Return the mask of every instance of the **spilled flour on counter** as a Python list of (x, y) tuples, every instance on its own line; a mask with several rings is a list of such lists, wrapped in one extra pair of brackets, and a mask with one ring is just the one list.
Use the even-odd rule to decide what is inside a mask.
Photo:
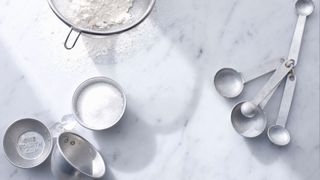
[(78, 98), (77, 107), (77, 113), (83, 123), (87, 125), (91, 128), (98, 129), (104, 128), (107, 126), (111, 126), (116, 123), (119, 118), (122, 114), (125, 105), (123, 97), (121, 92), (117, 88), (112, 85), (105, 83), (97, 83), (87, 87), (83, 90), (81, 94)]
[(122, 24), (126, 22), (130, 19), (131, 15), (130, 15), (129, 11), (133, 4), (133, 0), (68, 0), (64, 7), (66, 7), (62, 14), (74, 24), (80, 27), (96, 30), (102, 30), (110, 27), (116, 25)]

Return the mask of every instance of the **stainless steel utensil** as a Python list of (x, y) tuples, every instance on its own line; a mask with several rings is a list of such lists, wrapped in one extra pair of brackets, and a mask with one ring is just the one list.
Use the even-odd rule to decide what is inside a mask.
[[(131, 15), (130, 20), (124, 23), (120, 23), (107, 28), (101, 29), (91, 29), (87, 27), (82, 27), (78, 25), (69, 18), (68, 19), (67, 14), (70, 10), (70, 6), (66, 5), (66, 0), (48, 0), (49, 5), (52, 10), (57, 17), (68, 26), (70, 27), (70, 31), (64, 43), (65, 49), (72, 49), (75, 45), (78, 39), (81, 34), (92, 35), (103, 36), (117, 34), (124, 32), (131, 29), (141, 23), (150, 13), (155, 3), (155, 0), (134, 0), (133, 5), (129, 10)], [(71, 43), (68, 43), (70, 35), (71, 35), (73, 31), (77, 33), (75, 40)]]
[(105, 164), (103, 159), (99, 152), (95, 148), (95, 147), (82, 137), (74, 133), (69, 132), (65, 132), (60, 134), (58, 138), (55, 146), (52, 153), (51, 160), (51, 169), (53, 174), (59, 179), (78, 180), (82, 180), (100, 178), (105, 174)]
[(29, 119), (22, 119), (15, 122), (7, 128), (4, 136), (3, 143), (4, 151), (7, 156), (8, 160), (15, 166), (22, 168), (32, 168), (37, 166), (44, 162), (50, 154), (53, 146), (52, 137), (50, 132), (48, 128), (44, 124), (37, 120), (28, 118)]
[(277, 84), (281, 82), (281, 81), (292, 68), (297, 64), (304, 30), (305, 25), (306, 21), (306, 17), (312, 13), (314, 9), (314, 5), (312, 1), (310, 0), (298, 0), (296, 3), (295, 7), (298, 15), (299, 15), (297, 22), (290, 49), (289, 54), (284, 67), (276, 71), (276, 72), (271, 78), (267, 84), (261, 90), (253, 101), (246, 102), (242, 104), (241, 111), (244, 116), (253, 118), (259, 111), (259, 107), (258, 105), (260, 101), (266, 97), (276, 85)]
[(288, 60), (286, 60), (275, 72), (264, 86), (258, 93), (256, 97), (251, 101), (247, 101), (243, 102), (240, 109), (242, 114), (246, 117), (248, 118), (252, 118), (260, 112), (262, 111), (261, 107), (259, 107), (259, 105), (279, 84), (283, 79), (293, 68), (292, 61)]
[[(126, 97), (124, 91), (118, 83), (111, 79), (106, 77), (95, 77), (87, 80), (79, 85), (79, 86), (76, 90), (73, 96), (72, 103), (73, 114), (76, 116), (76, 120), (83, 126), (89, 129), (94, 130), (103, 130), (111, 127), (117, 123), (122, 117), (125, 111), (126, 107)], [(93, 119), (88, 121), (86, 117), (85, 119), (83, 115), (87, 110), (86, 109), (82, 109), (80, 108), (81, 104), (81, 100), (83, 95), (86, 91), (92, 87), (96, 87), (99, 86), (108, 86), (113, 89), (117, 91), (121, 99), (105, 99), (106, 102), (115, 101), (118, 100), (122, 102), (114, 102), (117, 103), (121, 103), (122, 105), (123, 106), (117, 108), (122, 108), (120, 109), (113, 109), (117, 107), (110, 107), (114, 112), (118, 112), (117, 116), (108, 118), (109, 119), (101, 119), (97, 122), (96, 123)], [(94, 116), (99, 116), (99, 114), (103, 113), (103, 107), (99, 107), (99, 113), (91, 114)], [(95, 98), (100, 99), (104, 97), (99, 97), (99, 94), (95, 94), (98, 96)], [(99, 102), (92, 101), (92, 103), (97, 103)], [(102, 116), (105, 117), (106, 115)]]
[(314, 8), (314, 4), (312, 0), (298, 0), (295, 5), (296, 11), (299, 16), (297, 22), (291, 45), (288, 58), (294, 60), (294, 65), (298, 64), (297, 63), (301, 45), (301, 43), (303, 35), (307, 17), (308, 16), (313, 13)]
[(281, 103), (277, 121), (276, 120), (276, 125), (271, 126), (269, 127), (267, 132), (269, 140), (274, 144), (279, 146), (283, 146), (287, 145), (290, 141), (290, 135), (289, 131), (285, 128), (290, 110), (291, 105), (293, 98), (296, 82), (296, 78), (293, 74), (289, 74), (287, 77), (286, 83)]
[(244, 84), (249, 82), (255, 79), (273, 71), (280, 65), (280, 63), (284, 61), (284, 59), (281, 59), (281, 61), (277, 60), (268, 62), (251, 69), (244, 72), (239, 72), (236, 70), (232, 68), (224, 68), (218, 71), (215, 76), (214, 79), (214, 84), (216, 89), (219, 93), (221, 95), (224, 97), (228, 98), (232, 98), (236, 97), (242, 93), (244, 86)]
[(231, 113), (231, 120), (233, 127), (236, 131), (239, 134), (245, 137), (250, 138), (256, 137), (258, 136), (265, 130), (267, 122), (267, 118), (263, 110), (266, 105), (269, 101), (274, 93), (276, 89), (276, 88), (272, 90), (272, 92), (260, 103), (259, 107), (260, 107), (258, 114), (255, 117), (251, 118), (245, 117), (241, 112), (241, 107), (244, 102), (241, 102), (235, 105)]

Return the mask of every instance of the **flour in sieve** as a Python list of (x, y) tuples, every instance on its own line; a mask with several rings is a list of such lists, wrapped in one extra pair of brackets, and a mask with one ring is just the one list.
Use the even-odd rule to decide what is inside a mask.
[(108, 28), (114, 25), (120, 24), (124, 23), (130, 19), (130, 15), (129, 11), (133, 4), (133, 0), (67, 0), (66, 7), (69, 8), (64, 10), (64, 15), (73, 23), (78, 26), (87, 28), (91, 29), (95, 29), (99, 30)]
[(82, 122), (87, 125), (91, 128), (96, 129), (102, 129), (111, 126), (116, 123), (119, 118), (122, 114), (124, 107), (124, 102), (123, 97), (120, 91), (115, 87), (109, 84), (105, 83), (98, 83), (85, 88), (79, 97), (77, 105), (77, 112)]

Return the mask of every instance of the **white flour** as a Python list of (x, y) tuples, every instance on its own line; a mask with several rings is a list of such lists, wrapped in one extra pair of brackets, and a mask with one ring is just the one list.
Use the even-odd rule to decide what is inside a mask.
[(118, 119), (122, 113), (124, 107), (124, 103), (122, 95), (120, 91), (112, 85), (104, 83), (99, 83), (92, 85), (83, 90), (83, 91), (79, 97), (78, 102), (77, 108), (78, 114), (81, 119), (85, 124), (89, 124), (91, 128), (100, 129), (110, 125), (110, 126), (114, 124)]
[(129, 11), (133, 4), (133, 0), (68, 0), (64, 2), (64, 9), (62, 9), (62, 14), (74, 24), (81, 27), (97, 30), (100, 30), (108, 28), (114, 25), (120, 24), (124, 23), (130, 19), (130, 15)]

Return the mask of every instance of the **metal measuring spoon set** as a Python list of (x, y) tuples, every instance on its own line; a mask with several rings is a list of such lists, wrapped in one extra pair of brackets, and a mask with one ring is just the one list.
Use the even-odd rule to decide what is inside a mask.
[(248, 138), (258, 137), (266, 128), (267, 122), (267, 118), (263, 110), (264, 107), (267, 103), (276, 89), (283, 80), (286, 79), (286, 83), (276, 124), (268, 128), (268, 138), (273, 144), (281, 146), (287, 145), (290, 141), (290, 136), (289, 132), (285, 127), (291, 104), (293, 98), (296, 81), (294, 70), (297, 64), (302, 39), (307, 16), (308, 16), (314, 11), (314, 3), (310, 0), (298, 0), (295, 5), (296, 11), (299, 16), (293, 37), (289, 54), (287, 59), (282, 59), (279, 61), (271, 61), (258, 67), (257, 67), (250, 71), (241, 73), (231, 68), (223, 68), (217, 72), (214, 78), (214, 85), (219, 94), (227, 98), (233, 98), (239, 96), (243, 90), (245, 84), (252, 80), (268, 73), (274, 71), (271, 77), (261, 90), (258, 93), (254, 99), (250, 101), (244, 101), (235, 105), (231, 113), (231, 121), (234, 129), (241, 135)]
[[(74, 124), (70, 121), (66, 123), (61, 122), (49, 129), (41, 121), (29, 118), (16, 121), (7, 128), (3, 141), (3, 147), (8, 159), (14, 166), (22, 168), (33, 168), (43, 163), (51, 155), (51, 172), (59, 179), (89, 179), (102, 177), (105, 173), (105, 162), (100, 154), (91, 143), (81, 136), (73, 132)], [(93, 130), (104, 130), (112, 127), (119, 121), (125, 112), (126, 104), (126, 98), (123, 90), (118, 83), (111, 79), (104, 77), (95, 77), (87, 80), (80, 84), (74, 93), (72, 101), (73, 117), (79, 124), (88, 129)], [(93, 100), (96, 104), (92, 105)], [(58, 126), (62, 129), (57, 129)]]
[[(288, 58), (279, 60), (271, 61), (247, 72), (239, 72), (230, 68), (224, 68), (217, 72), (214, 79), (214, 84), (218, 92), (223, 96), (227, 98), (234, 98), (241, 94), (245, 84), (256, 78), (273, 71), (273, 75), (259, 92), (253, 100), (241, 102), (235, 105), (231, 113), (231, 121), (235, 130), (244, 137), (251, 138), (259, 136), (266, 129), (267, 119), (263, 109), (281, 82), (286, 78), (286, 83), (276, 124), (269, 127), (267, 133), (268, 137), (273, 144), (281, 146), (287, 145), (290, 141), (290, 136), (289, 131), (285, 128), (293, 97), (296, 83), (296, 77), (294, 70), (297, 64), (304, 29), (307, 16), (313, 12), (314, 4), (308, 0), (298, 0), (296, 4), (296, 9), (299, 16), (292, 42)], [(105, 174), (106, 168), (104, 160), (96, 148), (87, 140), (74, 132), (66, 131), (65, 125), (61, 122), (62, 131), (53, 136), (52, 132), (57, 130), (47, 128), (42, 122), (31, 118), (25, 118), (17, 121), (10, 125), (6, 131), (3, 141), (3, 147), (9, 161), (14, 165), (21, 168), (33, 168), (43, 163), (51, 154), (51, 170), (54, 175), (60, 179), (85, 179), (100, 178)], [(72, 101), (72, 108), (73, 112), (71, 116), (81, 125), (86, 128), (92, 130), (104, 130), (114, 126), (122, 117), (126, 108), (126, 98), (123, 90), (117, 82), (105, 77), (97, 77), (86, 80), (78, 87), (74, 93)], [(65, 42), (65, 48), (72, 49), (81, 33), (96, 35), (108, 35), (125, 31), (139, 24), (149, 13), (155, 1), (151, 0), (140, 1), (139, 7), (144, 9), (136, 19), (130, 23), (109, 32), (102, 31), (100, 32), (92, 31), (76, 26), (68, 21), (55, 6), (54, 0), (48, 0), (51, 7), (57, 16), (68, 25), (72, 28)], [(78, 36), (70, 47), (66, 44), (72, 31), (78, 32)], [(70, 130), (74, 130), (71, 126)]]

